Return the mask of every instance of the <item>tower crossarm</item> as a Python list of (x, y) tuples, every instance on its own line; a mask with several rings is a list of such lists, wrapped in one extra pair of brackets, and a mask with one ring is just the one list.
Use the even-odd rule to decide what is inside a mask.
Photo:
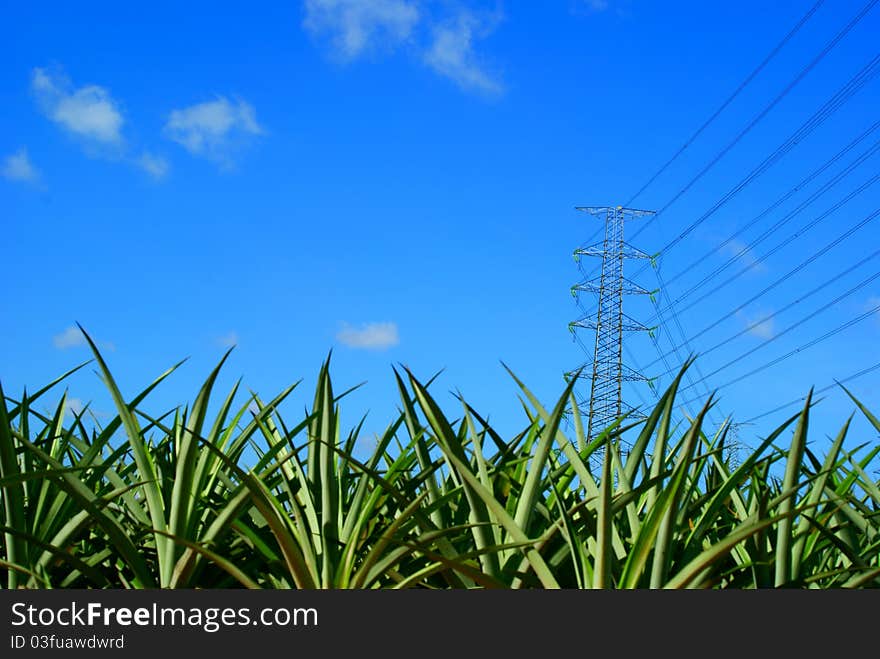
[[(620, 253), (624, 258), (633, 259), (651, 259), (652, 256), (624, 242), (620, 244)], [(603, 257), (605, 253), (603, 244), (599, 243), (586, 247), (582, 247), (575, 250), (573, 254), (576, 260), (581, 256), (588, 256)]]
[(649, 210), (627, 208), (620, 206), (611, 207), (607, 206), (576, 206), (576, 210), (599, 216), (603, 216), (610, 212), (615, 212), (622, 215), (628, 215), (635, 218), (640, 217), (646, 217), (655, 215), (657, 211)]
[[(578, 283), (571, 287), (571, 292), (574, 297), (580, 292), (594, 293), (598, 294), (602, 289), (600, 280), (595, 279)], [(621, 292), (625, 295), (651, 295), (657, 291), (650, 291), (623, 277)]]

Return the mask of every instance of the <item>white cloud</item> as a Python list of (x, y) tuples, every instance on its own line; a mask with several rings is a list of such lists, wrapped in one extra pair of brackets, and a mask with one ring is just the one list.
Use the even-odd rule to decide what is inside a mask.
[(359, 349), (382, 350), (399, 344), (398, 326), (392, 322), (377, 322), (364, 324), (357, 328), (344, 324), (342, 329), (336, 335), (337, 340), (347, 346)]
[[(62, 350), (87, 345), (85, 337), (80, 329), (74, 326), (69, 326), (62, 332), (53, 337), (53, 343), (56, 348)], [(99, 341), (95, 341), (99, 348), (111, 351), (115, 351), (115, 346), (112, 342)]]
[(31, 90), (44, 114), (63, 129), (80, 140), (86, 149), (87, 154), (134, 165), (158, 180), (167, 175), (170, 166), (165, 159), (146, 151), (136, 158), (126, 153), (129, 149), (123, 134), (124, 118), (118, 102), (112, 98), (108, 90), (98, 85), (88, 85), (76, 88), (63, 73), (34, 67), (31, 78)]
[(61, 333), (53, 337), (53, 343), (56, 348), (61, 349), (65, 349), (78, 346), (85, 345), (86, 341), (84, 337), (78, 328), (72, 326), (67, 328)]
[(591, 15), (607, 13), (613, 13), (618, 17), (626, 19), (632, 17), (632, 0), (575, 0), (574, 13)]
[(766, 320), (751, 324), (748, 328), (749, 333), (759, 338), (768, 339), (773, 337), (775, 333), (774, 328), (774, 323), (772, 319)]
[(775, 328), (774, 319), (765, 315), (760, 319), (755, 319), (740, 312), (736, 314), (743, 320), (746, 325), (746, 329), (747, 333), (762, 339), (771, 339), (775, 334)]
[(35, 68), (32, 73), (31, 88), (46, 115), (53, 121), (68, 131), (91, 143), (106, 146), (116, 146), (121, 144), (123, 140), (121, 131), (124, 121), (121, 111), (106, 89), (96, 85), (88, 85), (75, 89), (67, 78), (59, 74), (53, 74), (42, 68)]
[(756, 272), (762, 272), (766, 270), (766, 266), (758, 260), (754, 253), (747, 244), (736, 239), (732, 239), (724, 246), (723, 251), (732, 257), (735, 257), (745, 265)]
[(158, 180), (164, 178), (167, 174), (169, 170), (169, 163), (165, 158), (146, 152), (145, 152), (137, 159), (136, 164), (153, 178)]
[(265, 132), (256, 120), (255, 112), (252, 106), (240, 99), (233, 103), (221, 96), (212, 101), (205, 102), (172, 111), (164, 128), (167, 137), (180, 144), (194, 155), (206, 157), (223, 165), (231, 165), (233, 152), (250, 138)]
[[(305, 0), (305, 15), (303, 26), (314, 35), (328, 37), (336, 55), (345, 60), (352, 60), (370, 51), (379, 50), (392, 51), (405, 44), (412, 45), (411, 51), (434, 72), (452, 80), (464, 90), (490, 95), (499, 95), (504, 87), (498, 79), (487, 71), (475, 52), (474, 41), (488, 35), (498, 22), (499, 15), (484, 13), (480, 16), (464, 8), (449, 20), (439, 20), (421, 8), (426, 4), (423, 0)], [(597, 7), (605, 0), (592, 0)]]
[(486, 35), (490, 28), (489, 24), (480, 20), (471, 12), (462, 12), (454, 22), (436, 26), (433, 31), (433, 40), (425, 55), (425, 62), (437, 73), (451, 79), (464, 89), (494, 95), (503, 92), (503, 86), (492, 76), (485, 71), (479, 62), (473, 47), (474, 38)]
[(40, 181), (41, 177), (40, 172), (35, 168), (31, 162), (26, 148), (22, 148), (4, 159), (0, 174), (4, 177), (11, 180), (32, 183), (36, 183)]
[(80, 415), (85, 408), (83, 401), (79, 398), (67, 398), (65, 402), (65, 412), (70, 412), (75, 415)]
[(315, 35), (329, 35), (335, 50), (342, 58), (351, 59), (380, 44), (385, 48), (393, 47), (408, 40), (420, 19), (420, 13), (415, 3), (402, 0), (306, 0), (304, 26)]
[(228, 348), (235, 346), (239, 343), (239, 336), (236, 331), (231, 331), (226, 334), (222, 336), (216, 338), (216, 342), (219, 346)]
[[(66, 399), (64, 409), (65, 416), (69, 413), (76, 416), (81, 416), (88, 407), (88, 415), (95, 418), (106, 418), (111, 416), (108, 412), (97, 410), (91, 407), (89, 403), (84, 402), (81, 398), (71, 397)], [(51, 415), (52, 411), (49, 412)]]
[(865, 306), (865, 310), (868, 311), (875, 309), (877, 309), (877, 321), (880, 322), (880, 296), (872, 296), (868, 298)]

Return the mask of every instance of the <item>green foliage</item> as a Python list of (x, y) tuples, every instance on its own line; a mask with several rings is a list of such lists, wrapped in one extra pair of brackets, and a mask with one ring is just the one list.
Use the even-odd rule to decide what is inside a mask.
[[(0, 394), (0, 578), (6, 588), (737, 588), (859, 588), (880, 586), (880, 485), (869, 474), (880, 447), (843, 450), (851, 423), (846, 421), (823, 458), (814, 454), (807, 439), (812, 399), (735, 466), (726, 459), (727, 425), (708, 437), (702, 424), (712, 400), (685, 426), (672, 424), (677, 389), (689, 362), (644, 420), (621, 419), (589, 442), (569, 382), (552, 408), (545, 408), (516, 376), (527, 418), (521, 433), (504, 439), (463, 399), (460, 418), (450, 419), (423, 383), (407, 370), (394, 372), (401, 408), (365, 459), (357, 459), (361, 425), (346, 434), (340, 424), (340, 399), (331, 384), (329, 358), (321, 367), (312, 406), (295, 425), (287, 426), (277, 409), (296, 384), (266, 403), (254, 394), (236, 407), (237, 383), (209, 419), (213, 389), (226, 355), (209, 375), (191, 405), (154, 419), (144, 410), (144, 400), (179, 364), (129, 401), (124, 398), (96, 346), (86, 334), (101, 376), (115, 404), (115, 415), (106, 426), (87, 429), (82, 410), (65, 423), (66, 395), (49, 416), (33, 405), (70, 373), (18, 401)], [(880, 422), (853, 396), (854, 403), (879, 432)]]

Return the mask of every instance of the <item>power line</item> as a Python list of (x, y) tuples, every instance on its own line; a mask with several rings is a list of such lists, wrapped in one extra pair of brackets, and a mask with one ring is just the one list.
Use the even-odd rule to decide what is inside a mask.
[[(835, 177), (809, 199), (782, 219), (708, 275), (677, 298), (674, 302), (670, 302), (668, 295), (665, 296), (667, 301), (667, 309), (671, 309), (675, 315), (675, 306), (712, 279), (772, 233), (788, 222), (793, 217), (800, 212), (849, 173), (857, 166), (880, 148), (879, 140), (870, 151), (864, 154), (846, 169)], [(774, 249), (754, 261), (708, 293), (702, 296), (689, 305), (684, 310), (688, 309), (705, 299), (761, 263), (774, 253), (813, 227), (837, 208), (845, 202), (841, 202), (837, 206), (799, 230), (792, 236), (781, 243)], [(683, 342), (677, 347), (686, 347), (690, 353), (694, 352), (690, 345), (691, 339), (686, 338), (678, 323)], [(866, 188), (867, 183), (845, 201)], [(669, 286), (661, 283), (665, 292)], [(878, 174), (870, 183), (880, 178)], [(711, 349), (721, 347), (717, 345)]]
[(624, 205), (628, 206), (646, 190), (703, 132), (731, 103), (769, 63), (824, 3), (824, 0), (818, 0), (809, 10), (785, 36), (770, 52), (764, 59), (740, 84), (734, 91), (713, 113), (685, 142), (649, 179)]
[[(751, 262), (710, 290), (692, 301), (679, 311), (685, 311), (711, 296), (746, 273), (762, 263), (776, 253), (832, 215), (850, 201), (880, 180), (880, 173), (873, 176), (821, 214), (786, 238), (781, 241), (774, 247)], [(708, 275), (669, 305), (677, 305), (712, 279), (740, 256), (749, 250), (744, 249), (731, 260)]]
[(876, 76), (880, 71), (880, 54), (878, 54), (793, 134), (745, 178), (721, 198), (716, 204), (660, 250), (661, 254), (665, 255), (719, 209), (788, 153), (801, 141), (823, 123), (846, 102)]
[[(726, 146), (683, 188), (637, 231), (631, 236), (634, 239), (686, 192), (713, 167), (785, 97), (825, 57), (880, 0), (872, 0), (863, 6), (860, 12), (809, 62), (767, 106)], [(586, 243), (591, 243), (602, 231), (598, 229)], [(584, 273), (585, 277), (592, 277), (598, 269), (594, 269), (590, 274)], [(813, 10), (807, 13), (807, 18), (812, 15)], [(694, 137), (704, 129), (700, 128)], [(678, 158), (678, 153), (672, 159)], [(641, 193), (640, 190), (633, 198)]]
[[(824, 47), (770, 103), (761, 110), (733, 140), (729, 143), (689, 182), (651, 218), (639, 229), (633, 234), (632, 239), (636, 238), (655, 220), (682, 196), (755, 127), (770, 111), (794, 89), (815, 67), (864, 17), (874, 6), (879, 0), (870, 0), (850, 22), (840, 30), (834, 38), (830, 41)], [(690, 232), (691, 227), (684, 235)]]
[[(741, 381), (786, 360), (791, 357), (830, 338), (864, 320), (880, 312), (880, 305), (877, 306), (854, 318), (813, 340), (751, 371), (725, 383), (720, 386), (715, 388), (715, 392)], [(696, 402), (696, 398), (686, 402)]]
[[(664, 256), (701, 224), (749, 184), (764, 173), (830, 117), (879, 73), (880, 55), (877, 55), (858, 73), (820, 108), (796, 131), (736, 186), (723, 197), (706, 213), (660, 250), (659, 254)], [(865, 4), (857, 15), (842, 29), (825, 46), (771, 102), (766, 106), (694, 177), (665, 204), (633, 237), (639, 236), (650, 223), (677, 201), (733, 148), (779, 103), (783, 100), (880, 0), (872, 0)], [(819, 7), (820, 2), (815, 5), (794, 29), (725, 102), (643, 186), (630, 200), (637, 198), (676, 160), (705, 129), (733, 100), (740, 91), (750, 82), (785, 43)], [(651, 337), (661, 355), (661, 359), (668, 366), (665, 357), (672, 353), (677, 353), (682, 344), (687, 346), (689, 342), (676, 311), (676, 305), (744, 254), (747, 250), (742, 250), (722, 268), (713, 273), (674, 302), (670, 300), (668, 289), (655, 266), (655, 272), (661, 285), (661, 294), (667, 304), (663, 309), (656, 305), (656, 317), (662, 318), (662, 313), (672, 313), (673, 320), (684, 343), (679, 345), (673, 340), (664, 322), (663, 329), (672, 346), (672, 350), (663, 354), (655, 338)], [(878, 176), (861, 189), (806, 227), (795, 233), (794, 239), (815, 225), (875, 181)], [(796, 213), (790, 215), (760, 236), (750, 247), (759, 244), (776, 229), (792, 219)], [(851, 165), (845, 174), (839, 175), (834, 181), (811, 199), (810, 203), (853, 170), (856, 165)], [(877, 124), (836, 157), (840, 158), (877, 127)], [(700, 372), (700, 379), (695, 382), (691, 377), (686, 378), (691, 382), (683, 389), (688, 389), (706, 381), (706, 377)], [(833, 158), (827, 165), (814, 173), (813, 179), (837, 161)], [(767, 258), (780, 249), (780, 244), (762, 258)], [(796, 192), (797, 188), (779, 202), (776, 207)], [(754, 225), (762, 216), (758, 217), (741, 232)], [(731, 238), (713, 251), (717, 251), (730, 242)], [(865, 225), (868, 220), (851, 230), (852, 232)], [(588, 276), (583, 267), (579, 264), (581, 271)], [(763, 216), (772, 211), (775, 207), (766, 211)], [(814, 344), (810, 343), (799, 350)], [(806, 184), (812, 180), (808, 177)], [(647, 266), (638, 271), (643, 272)]]
[[(823, 393), (844, 383), (851, 381), (875, 371), (880, 370), (880, 361), (878, 363), (852, 374), (841, 380), (837, 380), (832, 384), (813, 392), (813, 396)], [(750, 418), (740, 423), (745, 424), (751, 423), (759, 419), (772, 414), (802, 401), (806, 400), (806, 395), (789, 402)]]
[[(756, 346), (741, 354), (711, 372), (705, 379), (717, 374), (734, 364), (741, 361), (757, 351), (765, 347), (774, 341), (781, 338), (805, 323), (812, 320), (838, 303), (860, 290), (880, 277), (880, 271), (862, 281), (834, 299), (808, 314), (798, 321), (773, 336), (766, 339)], [(700, 355), (704, 355), (728, 342), (731, 338), (715, 346)], [(744, 331), (748, 331), (761, 322), (766, 322), (767, 318), (757, 323), (753, 324)], [(682, 390), (690, 388), (685, 386)], [(777, 315), (773, 313), (771, 317)]]
[[(669, 373), (673, 369), (670, 367), (665, 354), (663, 354), (656, 336), (654, 336), (653, 332), (649, 332), (649, 336), (657, 352), (661, 354), (660, 360), (661, 358)], [(695, 415), (689, 404), (685, 406), (691, 417), (695, 417)], [(690, 373), (686, 371), (685, 376), (690, 382), (692, 377)], [(676, 357), (680, 363), (683, 361), (676, 350)], [(661, 319), (661, 327), (665, 327)]]
[[(880, 127), (880, 121), (877, 121), (818, 168), (794, 186), (787, 192), (747, 223), (741, 227), (719, 244), (708, 251), (683, 268), (666, 282), (671, 284), (690, 272), (697, 266), (732, 242), (762, 219), (771, 213), (836, 163), (866, 138)], [(852, 163), (825, 183), (823, 187), (794, 210), (788, 213), (782, 221), (778, 222), (770, 229), (764, 232), (763, 237), (782, 225), (835, 185), (871, 156), (880, 150), (880, 139), (873, 146), (863, 153)], [(737, 259), (741, 253), (732, 258)]]
[[(880, 54), (878, 54), (845, 84), (808, 119), (743, 179), (673, 240), (665, 245), (655, 256), (665, 255), (692, 232), (752, 182), (766, 171), (793, 149), (807, 136), (823, 123), (848, 101), (880, 72)], [(645, 266), (636, 272), (635, 276), (640, 274), (649, 266)]]
[[(659, 308), (655, 301), (655, 317), (660, 319), (659, 325), (669, 341), (671, 345), (675, 346), (675, 342), (672, 337), (668, 329), (667, 323), (664, 322)], [(670, 306), (666, 308), (671, 310), (673, 315), (673, 319), (688, 350), (692, 355), (693, 351), (690, 347), (679, 319), (673, 307)], [(659, 272), (659, 268), (655, 268), (655, 272), (660, 288), (661, 295), (666, 297), (668, 302), (668, 296), (665, 285)], [(699, 364), (694, 363), (694, 368), (701, 379), (697, 382), (705, 382), (705, 378), (702, 373)], [(691, 386), (694, 386), (694, 381), (691, 372), (687, 370), (685, 377)], [(675, 356), (679, 363), (683, 361), (677, 347), (674, 347)], [(704, 393), (709, 394), (710, 392), (707, 386), (704, 385)], [(713, 411), (710, 408), (710, 417)], [(718, 423), (713, 417), (713, 422)], [(690, 416), (694, 416), (692, 412)]]
[[(771, 320), (778, 315), (788, 310), (844, 277), (869, 261), (880, 256), (880, 250), (877, 250), (857, 263), (840, 272), (832, 278), (825, 281), (811, 290), (785, 305), (785, 306), (753, 323), (748, 327), (705, 350), (699, 353), (702, 357), (725, 345), (753, 328)], [(725, 315), (722, 320), (734, 315), (743, 309), (747, 304), (743, 304)], [(691, 341), (718, 324), (718, 321), (708, 328), (691, 337)], [(654, 364), (658, 359), (647, 366), (649, 367)]]
[[(774, 288), (787, 280), (818, 259), (872, 221), (880, 214), (880, 208), (869, 214), (858, 223), (830, 242), (758, 293), (702, 330), (691, 338), (692, 341), (708, 331), (761, 297)], [(652, 366), (657, 360), (647, 366)], [(876, 256), (876, 252), (871, 257)]]

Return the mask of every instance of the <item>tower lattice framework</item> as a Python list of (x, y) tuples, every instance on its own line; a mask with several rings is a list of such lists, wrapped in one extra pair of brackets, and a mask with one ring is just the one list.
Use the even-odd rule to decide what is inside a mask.
[(590, 377), (590, 394), (588, 402), (581, 399), (581, 407), (586, 402), (588, 417), (587, 438), (592, 440), (630, 408), (622, 400), (622, 382), (644, 380), (643, 376), (623, 363), (623, 332), (649, 329), (623, 312), (623, 296), (634, 294), (650, 294), (647, 290), (626, 279), (624, 275), (624, 263), (626, 259), (651, 259), (649, 255), (627, 244), (624, 239), (624, 228), (627, 220), (654, 215), (654, 211), (618, 207), (579, 207), (575, 209), (604, 219), (604, 238), (601, 243), (577, 249), (574, 254), (579, 263), (581, 256), (602, 257), (601, 272), (598, 279), (585, 280), (572, 287), (572, 294), (576, 296), (583, 292), (596, 294), (598, 305), (595, 316), (581, 318), (570, 323), (570, 330), (587, 329), (596, 333), (592, 361), (581, 367), (581, 378)]

